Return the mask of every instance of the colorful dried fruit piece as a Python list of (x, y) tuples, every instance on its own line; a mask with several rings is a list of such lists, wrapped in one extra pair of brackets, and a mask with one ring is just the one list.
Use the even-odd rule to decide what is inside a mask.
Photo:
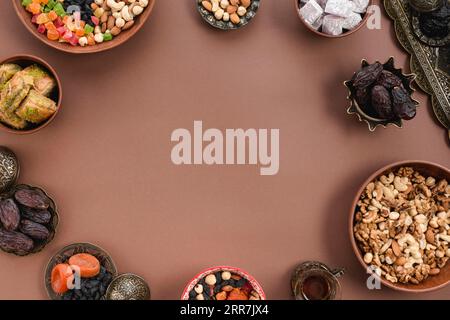
[(375, 62), (374, 64), (366, 66), (356, 73), (354, 77), (353, 78), (353, 85), (358, 89), (363, 89), (368, 87), (374, 83), (377, 79), (383, 70), (383, 66), (380, 62)]
[(14, 196), (17, 202), (27, 207), (37, 209), (47, 209), (49, 206), (50, 201), (48, 197), (44, 195), (42, 191), (26, 189), (22, 189), (15, 192)]
[(380, 118), (385, 119), (393, 119), (394, 115), (392, 108), (392, 104), (390, 95), (388, 91), (385, 87), (379, 85), (375, 85), (372, 90), (372, 105), (375, 110)]
[(7, 199), (0, 202), (0, 221), (4, 228), (9, 231), (13, 231), (17, 229), (19, 225), (20, 221), (20, 214), (19, 209), (15, 203), (13, 199)]
[(41, 5), (39, 3), (33, 2), (26, 7), (27, 8), (25, 9), (33, 14), (37, 14), (41, 13)]
[(412, 99), (409, 93), (402, 87), (394, 87), (391, 93), (393, 100), (393, 112), (400, 118), (405, 120), (409, 120), (415, 117), (416, 113), (416, 105)]
[(90, 254), (85, 253), (81, 253), (71, 256), (68, 262), (71, 266), (79, 268), (80, 276), (84, 278), (89, 278), (94, 277), (99, 274), (100, 270), (100, 263), (98, 259), (94, 256)]
[(5, 251), (15, 253), (20, 255), (24, 255), (30, 252), (33, 248), (34, 244), (31, 238), (21, 233), (14, 231), (9, 231), (0, 229), (0, 248)]
[(238, 288), (234, 288), (229, 294), (227, 300), (249, 300), (249, 298), (248, 296), (245, 292)]
[(25, 219), (20, 222), (20, 231), (24, 234), (34, 239), (39, 240), (46, 240), (49, 236), (50, 234), (48, 229), (44, 226), (38, 223), (28, 220)]
[(402, 86), (402, 80), (397, 76), (391, 72), (386, 70), (383, 70), (379, 76), (376, 82), (377, 85), (380, 85), (385, 87), (386, 89), (390, 90), (393, 88), (397, 86)]
[(64, 263), (54, 265), (56, 266), (52, 269), (51, 276), (51, 285), (54, 292), (58, 294), (63, 294), (69, 290), (69, 284), (72, 284), (74, 279), (73, 271), (69, 265)]

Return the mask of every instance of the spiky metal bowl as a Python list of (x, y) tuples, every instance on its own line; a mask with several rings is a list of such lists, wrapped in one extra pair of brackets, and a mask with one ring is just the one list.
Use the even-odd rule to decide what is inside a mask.
[[(356, 99), (356, 89), (353, 84), (352, 80), (343, 82), (349, 92), (347, 98), (350, 102), (350, 105), (347, 110), (347, 113), (351, 115), (356, 115), (360, 121), (366, 122), (370, 131), (374, 131), (378, 126), (387, 127), (388, 125), (392, 125), (402, 129), (403, 123), (403, 119), (382, 119), (378, 117), (374, 111), (359, 105)], [(405, 74), (402, 69), (395, 68), (395, 62), (393, 57), (390, 57), (383, 65), (384, 70), (390, 71), (395, 75), (400, 78), (404, 87), (411, 97), (415, 91), (412, 87), (412, 83), (417, 76), (414, 74)], [(363, 59), (361, 63), (362, 68), (363, 68), (369, 65), (368, 60)], [(413, 99), (413, 101), (417, 106), (419, 102)]]

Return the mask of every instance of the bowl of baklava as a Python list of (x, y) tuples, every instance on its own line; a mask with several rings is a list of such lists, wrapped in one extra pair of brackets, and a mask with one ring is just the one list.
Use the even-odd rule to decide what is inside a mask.
[(29, 55), (17, 55), (0, 61), (0, 129), (11, 133), (22, 134), (26, 134), (33, 133), (47, 126), (56, 116), (61, 106), (62, 96), (62, 90), (61, 83), (54, 69), (45, 61), (37, 57)]

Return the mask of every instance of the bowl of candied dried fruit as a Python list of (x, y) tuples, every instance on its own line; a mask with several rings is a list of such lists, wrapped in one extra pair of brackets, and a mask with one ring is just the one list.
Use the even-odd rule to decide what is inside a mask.
[(395, 126), (401, 128), (403, 124), (403, 120), (412, 120), (416, 115), (416, 110), (419, 103), (411, 97), (415, 91), (411, 85), (417, 75), (413, 74), (404, 74), (402, 69), (395, 68), (393, 56), (388, 61), (383, 64), (377, 61), (372, 64), (362, 59), (361, 68), (353, 75), (352, 79), (344, 83), (349, 92), (348, 98), (350, 105), (347, 110), (347, 114), (356, 114), (360, 120), (367, 123), (370, 131), (374, 131), (379, 126), (385, 127), (390, 124)]
[(117, 277), (117, 269), (110, 255), (103, 249), (95, 245), (88, 243), (76, 243), (67, 246), (58, 251), (50, 260), (45, 271), (45, 288), (50, 299), (55, 300), (101, 300), (105, 299), (106, 292), (114, 277)]
[(217, 267), (209, 268), (201, 272), (197, 275), (189, 282), (184, 291), (181, 298), (183, 300), (265, 300), (266, 298), (265, 294), (260, 284), (248, 273), (238, 268), (226, 266), (219, 266)]
[(369, 176), (361, 186), (354, 198), (349, 216), (348, 227), (351, 244), (356, 257), (365, 270), (380, 280), (382, 284), (390, 288), (406, 292), (426, 292), (442, 288), (450, 283), (450, 213), (450, 169), (432, 162), (413, 160), (406, 160), (385, 166)]

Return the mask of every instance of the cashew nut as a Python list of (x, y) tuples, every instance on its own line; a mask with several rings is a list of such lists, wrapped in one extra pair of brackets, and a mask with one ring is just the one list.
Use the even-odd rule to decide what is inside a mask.
[(384, 184), (387, 185), (391, 184), (394, 180), (394, 175), (391, 171), (391, 173), (389, 173), (388, 177), (384, 175), (380, 177), (380, 181)]
[(88, 44), (88, 40), (87, 37), (81, 37), (78, 42), (80, 46), (84, 47), (85, 46)]
[(134, 15), (130, 14), (128, 6), (124, 6), (121, 11), (121, 15), (123, 19), (127, 22), (133, 20), (133, 16)]
[(94, 37), (94, 40), (98, 43), (102, 43), (104, 40), (103, 34), (101, 33), (96, 33)]
[(136, 16), (140, 15), (143, 12), (144, 8), (138, 5), (134, 6), (132, 9), (132, 13)]
[(408, 178), (404, 177), (402, 178), (398, 176), (397, 175), (394, 179), (394, 185), (395, 189), (399, 191), (399, 192), (403, 192), (407, 190), (408, 188), (407, 184), (408, 182)]
[(144, 8), (148, 6), (149, 2), (149, 0), (139, 0), (139, 5)]
[(121, 1), (119, 2), (114, 1), (116, 0), (106, 0), (106, 2), (107, 6), (111, 8), (112, 11), (118, 11), (122, 10), (125, 5), (125, 2)]
[(216, 19), (221, 20), (224, 14), (224, 10), (222, 9), (217, 9), (219, 10), (215, 11), (214, 15)]
[(239, 16), (243, 16), (247, 13), (247, 9), (241, 6), (239, 7), (238, 8), (237, 13)]

